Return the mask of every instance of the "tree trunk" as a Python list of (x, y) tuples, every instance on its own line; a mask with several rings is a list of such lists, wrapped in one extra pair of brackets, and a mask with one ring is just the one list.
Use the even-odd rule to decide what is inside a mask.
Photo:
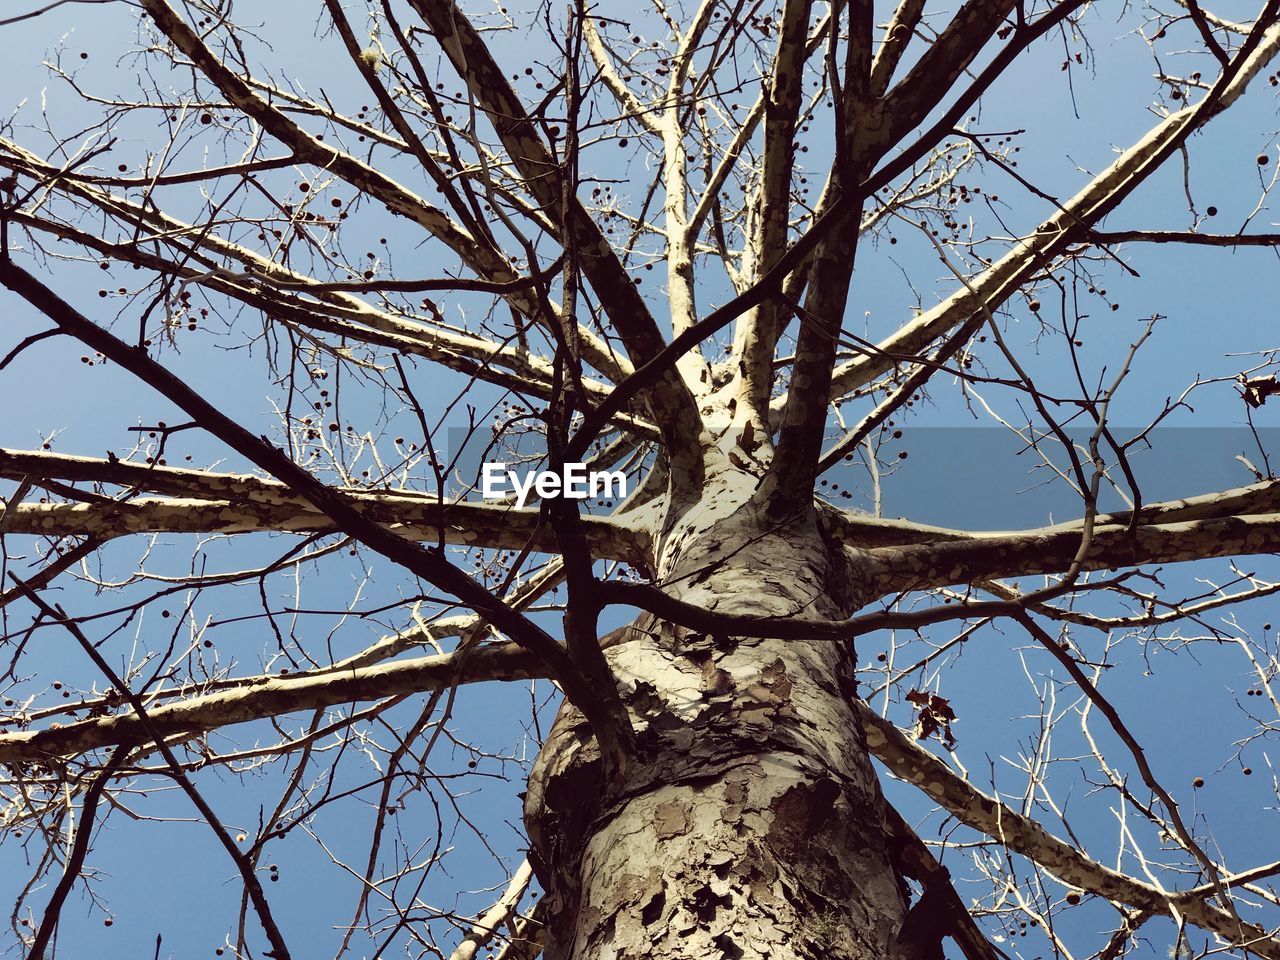
[[(638, 753), (619, 783), (602, 782), (597, 747), (581, 714), (567, 705), (559, 714), (531, 774), (525, 810), (533, 864), (547, 892), (547, 960), (699, 960), (703, 958), (882, 958), (910, 952), (897, 942), (906, 911), (904, 889), (886, 841), (884, 801), (849, 700), (856, 695), (852, 645), (786, 642), (701, 635), (645, 616), (613, 635), (607, 653), (638, 735)], [(851, 587), (851, 569), (836, 548), (827, 545), (813, 520), (780, 531), (763, 529), (753, 506), (705, 500), (669, 526), (658, 560), (659, 579), (673, 595), (708, 609), (764, 615), (846, 616), (861, 599)]]

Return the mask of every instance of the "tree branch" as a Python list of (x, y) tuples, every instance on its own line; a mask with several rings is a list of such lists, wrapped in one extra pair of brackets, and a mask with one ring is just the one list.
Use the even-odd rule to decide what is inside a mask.
[[(913, 590), (998, 577), (1025, 576), (1065, 571), (1072, 566), (1080, 550), (1082, 534), (1079, 529), (1044, 528), (1020, 533), (977, 534), (972, 539), (900, 547), (874, 548), (865, 553), (869, 564), (868, 576), (886, 590)], [(1200, 559), (1280, 552), (1280, 512), (1155, 524), (1143, 524), (1133, 528), (1112, 523), (1097, 525), (1079, 569), (1087, 570), (1190, 561)]]
[(1246, 90), (1250, 82), (1280, 53), (1280, 26), (1266, 21), (1252, 36), (1256, 42), (1245, 45), (1201, 102), (1167, 116), (1020, 243), (971, 282), (972, 290), (961, 290), (899, 329), (869, 353), (837, 368), (832, 379), (832, 395), (854, 390), (895, 367), (895, 357), (918, 355), (938, 336), (969, 319), (982, 303), (992, 312), (1063, 251), (1087, 236), (1094, 225), (1152, 174), (1195, 131), (1233, 104)]
[(442, 549), (426, 549), (364, 516), (356, 503), (343, 491), (328, 487), (264, 438), (256, 437), (207, 402), (192, 387), (139, 349), (128, 345), (86, 318), (41, 282), (11, 261), (7, 248), (0, 251), (0, 282), (29, 302), (65, 331), (150, 385), (217, 438), (261, 468), (275, 476), (316, 509), (331, 518), (335, 526), (409, 572), (451, 594), (498, 629), (542, 658), (571, 701), (582, 709), (598, 735), (605, 739), (601, 749), (616, 752), (616, 744), (608, 742), (611, 721), (600, 700), (600, 693), (587, 684), (565, 648), (536, 625), (447, 560)]
[[(1041, 825), (991, 798), (952, 771), (945, 763), (915, 743), (891, 722), (879, 716), (862, 700), (853, 700), (853, 706), (863, 726), (869, 749), (895, 776), (917, 787), (961, 822), (1035, 862), (1065, 883), (1118, 903), (1166, 916), (1180, 915), (1192, 923), (1271, 960), (1280, 960), (1280, 943), (1254, 924), (1240, 924), (1227, 912), (1203, 900), (1200, 891), (1169, 894), (1103, 866), (1046, 831)], [(1248, 939), (1241, 943), (1242, 932)]]
[(1165, 243), (1181, 243), (1191, 245), (1216, 246), (1229, 248), (1254, 246), (1267, 247), (1280, 246), (1280, 234), (1239, 234), (1235, 235), (1205, 234), (1189, 231), (1148, 230), (1106, 231), (1094, 230), (1088, 233), (1088, 242), (1101, 246), (1108, 246), (1134, 242)]
[[(122, 262), (143, 266), (200, 285), (297, 324), (361, 341), (400, 349), (485, 380), (535, 395), (548, 396), (553, 375), (550, 363), (531, 353), (468, 333), (427, 325), (377, 308), (352, 293), (297, 272), (247, 248), (161, 212), (80, 182), (0, 137), (0, 146), (11, 155), (0, 154), (0, 164), (46, 185), (59, 183), (63, 192), (81, 198), (128, 225), (131, 239), (118, 244), (98, 235), (19, 211), (11, 213), (13, 222), (66, 239)], [(527, 315), (537, 310), (536, 300), (514, 273), (498, 285), (509, 303)], [(148, 230), (148, 240), (176, 248), (181, 256), (173, 260), (148, 251), (138, 230)], [(608, 375), (623, 376), (630, 372), (585, 350), (592, 365)], [(603, 402), (609, 388), (588, 378), (583, 381), (593, 399)], [(214, 257), (239, 264), (242, 270), (225, 269)], [(468, 282), (460, 279), (452, 289), (465, 289)]]
[[(147, 711), (153, 726), (164, 738), (191, 737), (227, 726), (300, 712), (445, 689), (457, 684), (524, 680), (547, 676), (546, 669), (534, 654), (509, 641), (442, 655), (395, 661), (379, 665), (316, 670), (282, 677), (268, 676), (238, 678), (232, 687), (155, 706)], [(137, 714), (129, 713), (90, 718), (47, 729), (0, 734), (0, 763), (13, 764), (72, 756), (113, 744), (140, 744), (147, 741), (147, 731)]]
[(880, 115), (885, 123), (882, 135), (886, 144), (896, 142), (909, 131), (919, 125), (940, 103), (963, 73), (977, 57), (1015, 6), (1014, 0), (967, 0), (902, 80), (885, 94)]
[[(419, 224), (458, 255), (467, 266), (483, 278), (500, 283), (517, 280), (519, 275), (499, 250), (482, 237), (473, 236), (416, 193), (370, 165), (316, 137), (255, 92), (250, 84), (227, 68), (165, 0), (139, 0), (158, 27), (222, 93), (231, 104), (292, 150), (297, 160), (334, 173), (364, 193), (383, 202), (391, 211)], [(510, 300), (529, 317), (541, 318), (542, 304), (525, 290), (515, 290)], [(599, 351), (602, 371), (610, 370), (609, 350), (603, 348)], [(584, 330), (584, 342), (593, 343), (596, 339)]]
[[(250, 475), (217, 473), (47, 453), (0, 449), (0, 477), (57, 479), (106, 484), (167, 494), (168, 498), (140, 497), (118, 502), (20, 504), (8, 511), (0, 510), (7, 533), (56, 536), (85, 535), (101, 540), (137, 533), (242, 533), (268, 531), (311, 533), (339, 530), (333, 520), (280, 482)], [(395, 528), (400, 535), (416, 540), (486, 548), (558, 552), (557, 539), (538, 510), (467, 502), (442, 503), (434, 496), (408, 491), (335, 488), (369, 519)], [(647, 532), (608, 518), (583, 516), (583, 534), (598, 556), (644, 565), (649, 554)]]
[[(764, 142), (760, 162), (760, 185), (758, 193), (757, 235), (752, 240), (758, 273), (767, 273), (784, 254), (789, 233), (795, 151), (794, 134), (803, 97), (804, 68), (811, 51), (808, 41), (808, 27), (813, 0), (786, 0), (779, 20), (777, 49), (769, 82), (764, 94)], [(777, 298), (767, 298), (744, 317), (735, 334), (735, 355), (739, 368), (738, 410), (734, 417), (742, 424), (752, 422), (763, 438), (768, 436), (767, 408), (773, 382), (773, 362), (779, 331), (791, 314)]]
[[(566, 209), (560, 165), (542, 141), (514, 90), (476, 29), (452, 0), (410, 0), (411, 5), (431, 30), (472, 96), (493, 126), (511, 158), (523, 174), (527, 188), (554, 224), (564, 224), (572, 232), (582, 271), (637, 366), (648, 362), (662, 352), (665, 342), (651, 312), (602, 233), (575, 196), (569, 201), (570, 209)], [(702, 424), (690, 389), (671, 367), (647, 391), (649, 405), (674, 457), (696, 445)]]
[(75, 882), (79, 878), (88, 850), (95, 824), (96, 810), (107, 783), (123, 759), (125, 750), (117, 748), (102, 769), (92, 780), (85, 794), (72, 846), (67, 858), (63, 874), (51, 895), (27, 957), (31, 960), (44, 960), (46, 950), (56, 929), (63, 905)]

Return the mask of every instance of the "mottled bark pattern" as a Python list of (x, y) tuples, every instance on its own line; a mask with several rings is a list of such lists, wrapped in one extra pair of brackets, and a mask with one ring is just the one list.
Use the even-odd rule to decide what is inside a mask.
[[(569, 707), (560, 712), (529, 783), (525, 809), (535, 867), (549, 892), (547, 960), (660, 960), (664, 958), (864, 958), (894, 956), (906, 906), (898, 876), (886, 853), (883, 801), (850, 700), (855, 694), (850, 651), (840, 645), (740, 639), (694, 634), (645, 615), (621, 632), (607, 652), (639, 736), (639, 754), (620, 784), (602, 783), (595, 748), (582, 715)], [(750, 505), (733, 506), (733, 491), (722, 489), (670, 526), (659, 566), (670, 593), (712, 609), (767, 615), (845, 616), (855, 601), (848, 590), (849, 570), (811, 522), (770, 533)]]

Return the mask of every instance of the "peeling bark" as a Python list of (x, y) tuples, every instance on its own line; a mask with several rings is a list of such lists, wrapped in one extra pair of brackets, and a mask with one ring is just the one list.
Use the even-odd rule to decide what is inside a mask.
[[(897, 942), (908, 906), (886, 842), (885, 807), (854, 707), (853, 653), (831, 645), (712, 636), (672, 626), (646, 614), (614, 636), (606, 652), (638, 736), (637, 755), (618, 782), (603, 781), (597, 747), (581, 714), (568, 705), (560, 711), (530, 778), (525, 808), (533, 864), (547, 892), (548, 960), (599, 958), (862, 958), (918, 955)], [(673, 525), (659, 560), (670, 593), (709, 609), (766, 615), (845, 616), (860, 599), (849, 587), (851, 571), (812, 522), (771, 533), (751, 507), (736, 506), (732, 487), (723, 487)], [(726, 514), (705, 527), (705, 517)]]

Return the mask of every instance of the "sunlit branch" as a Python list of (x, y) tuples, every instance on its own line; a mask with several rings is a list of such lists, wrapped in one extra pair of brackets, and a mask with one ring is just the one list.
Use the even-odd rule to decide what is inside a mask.
[(870, 750), (899, 778), (919, 788), (960, 822), (994, 839), (1036, 863), (1067, 884), (1119, 903), (1167, 916), (1181, 915), (1191, 922), (1238, 944), (1242, 933), (1249, 939), (1242, 945), (1263, 957), (1280, 958), (1280, 944), (1261, 928), (1241, 922), (1220, 908), (1204, 901), (1205, 891), (1165, 894), (1153, 886), (1112, 870), (1047, 832), (1042, 826), (986, 795), (858, 699), (854, 705), (864, 728)]
[[(143, 496), (117, 502), (63, 503), (23, 503), (0, 514), (6, 533), (54, 536), (88, 535), (98, 541), (136, 533), (244, 533), (269, 531), (299, 533), (336, 531), (335, 523), (280, 482), (249, 475), (226, 474), (38, 452), (0, 450), (0, 477), (72, 480), (168, 494), (163, 498)], [(538, 510), (460, 501), (441, 504), (435, 496), (408, 491), (347, 488), (342, 492), (369, 518), (393, 527), (402, 535), (417, 540), (498, 549), (556, 551), (556, 539)], [(582, 521), (585, 536), (601, 557), (643, 562), (647, 535), (614, 520), (585, 516)]]
[[(216, 728), (298, 712), (447, 688), (453, 684), (521, 680), (546, 675), (536, 656), (510, 642), (478, 646), (466, 652), (394, 661), (376, 665), (312, 671), (283, 677), (268, 676), (241, 678), (229, 689), (186, 697), (149, 708), (148, 714), (156, 728), (167, 737), (193, 737)], [(145, 744), (147, 733), (137, 715), (127, 712), (77, 721), (47, 729), (0, 734), (0, 763), (15, 764), (70, 756), (118, 743)]]
[[(867, 553), (876, 575), (890, 589), (921, 589), (990, 578), (1063, 572), (1073, 565), (1081, 546), (1080, 529), (1047, 529), (1039, 532), (980, 534), (970, 539), (901, 547), (874, 548)], [(1280, 512), (1219, 518), (1136, 525), (1096, 524), (1081, 569), (1099, 569), (1181, 562), (1210, 558), (1280, 552)]]
[(1280, 53), (1280, 27), (1268, 22), (1256, 30), (1257, 45), (1237, 57), (1234, 70), (1224, 73), (1202, 101), (1169, 115), (1120, 156), (1025, 239), (971, 281), (972, 292), (964, 288), (905, 325), (878, 345), (875, 352), (837, 367), (832, 379), (832, 396), (849, 392), (867, 383), (896, 365), (889, 357), (918, 354), (944, 332), (966, 321), (982, 304), (993, 312), (1031, 277), (1090, 231), (1092, 227), (1152, 174), (1194, 132), (1239, 99), (1254, 78)]

